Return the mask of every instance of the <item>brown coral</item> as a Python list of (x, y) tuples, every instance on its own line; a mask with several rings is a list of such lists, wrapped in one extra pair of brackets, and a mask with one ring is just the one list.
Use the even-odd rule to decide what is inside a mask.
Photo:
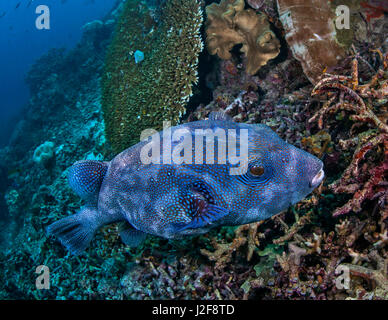
[(310, 81), (314, 84), (317, 82), (324, 69), (336, 66), (340, 60), (344, 55), (344, 48), (336, 41), (336, 30), (333, 22), (334, 14), (331, 10), (328, 1), (316, 0), (306, 2), (303, 0), (278, 0), (278, 6), (279, 16), (286, 33), (286, 40), (290, 47), (294, 57), (301, 63), (304, 72)]
[(232, 243), (217, 243), (216, 239), (212, 239), (211, 243), (215, 250), (216, 251), (211, 251), (204, 249), (200, 249), (201, 254), (208, 257), (209, 261), (215, 261), (215, 269), (222, 270), (232, 260), (232, 256), (235, 251), (246, 243), (247, 239), (240, 237), (236, 237)]
[[(354, 194), (353, 198), (342, 207), (337, 209), (332, 215), (337, 216), (351, 212), (360, 212), (362, 203), (366, 200), (380, 198), (381, 207), (385, 204), (387, 193), (385, 178), (388, 170), (388, 134), (387, 115), (382, 107), (379, 114), (375, 114), (374, 106), (386, 103), (386, 96), (385, 92), (388, 81), (387, 77), (388, 55), (384, 55), (383, 67), (374, 75), (370, 81), (362, 85), (359, 84), (358, 63), (359, 54), (356, 54), (352, 62), (352, 69), (351, 76), (336, 76), (328, 75), (316, 85), (311, 95), (320, 95), (327, 93), (331, 95), (320, 110), (308, 121), (312, 122), (318, 120), (318, 127), (322, 128), (324, 115), (344, 110), (354, 112), (349, 118), (355, 122), (350, 131), (352, 132), (362, 124), (374, 125), (375, 129), (362, 132), (354, 138), (340, 142), (344, 150), (352, 145), (357, 144), (352, 161), (339, 180), (329, 186), (336, 193), (344, 192)], [(366, 154), (374, 149), (381, 153), (381, 162), (376, 164), (369, 161), (360, 169), (360, 162), (365, 159)]]
[(246, 73), (253, 75), (271, 59), (275, 58), (280, 53), (280, 43), (274, 34), (270, 29), (266, 14), (257, 14), (254, 10), (250, 9), (244, 10), (244, 0), (222, 0), (220, 4), (214, 3), (206, 7), (207, 18), (206, 27), (207, 40), (206, 40), (209, 53), (213, 55), (217, 54), (222, 59), (226, 60), (232, 57), (230, 52), (233, 47), (238, 44), (244, 45), (241, 50), (245, 55), (247, 59)]

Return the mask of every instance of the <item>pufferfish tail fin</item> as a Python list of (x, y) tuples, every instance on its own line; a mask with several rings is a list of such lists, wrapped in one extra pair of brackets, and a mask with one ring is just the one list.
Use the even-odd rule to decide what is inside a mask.
[(108, 168), (108, 163), (104, 162), (86, 160), (77, 162), (69, 169), (68, 176), (68, 181), (71, 188), (87, 203), (76, 214), (66, 217), (49, 225), (47, 229), (48, 234), (57, 237), (60, 241), (72, 254), (79, 255), (88, 247), (90, 242), (99, 228), (109, 222), (98, 212), (97, 205), (99, 192), (104, 178)]
[(92, 207), (85, 206), (80, 209), (81, 210), (77, 213), (59, 220), (53, 223), (47, 227), (47, 233), (58, 238), (62, 245), (66, 247), (73, 255), (79, 255), (88, 247), (96, 232), (99, 228), (105, 224), (104, 222), (99, 219), (99, 215), (97, 209)]
[(68, 173), (68, 182), (70, 186), (74, 191), (78, 195), (89, 205), (93, 205), (97, 206), (97, 202), (100, 189), (105, 176), (108, 169), (108, 162), (97, 161), (89, 160), (77, 161), (69, 170)]

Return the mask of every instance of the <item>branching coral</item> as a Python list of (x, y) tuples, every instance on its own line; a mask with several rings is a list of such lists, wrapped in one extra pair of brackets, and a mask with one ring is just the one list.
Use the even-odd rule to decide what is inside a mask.
[[(258, 222), (240, 226), (235, 232), (236, 237), (239, 238), (246, 238), (247, 240), (247, 247), (248, 245), (247, 254), (247, 261), (250, 261), (253, 255), (255, 249), (259, 246), (260, 242), (259, 243), (259, 238), (265, 236), (261, 233), (258, 233), (258, 229), (264, 222), (265, 221), (260, 221)], [(243, 237), (243, 233), (247, 230), (247, 235)]]
[(290, 228), (285, 224), (284, 223), (285, 230), (286, 228), (286, 234), (283, 236), (277, 239), (273, 240), (274, 245), (275, 244), (280, 244), (291, 239), (309, 222), (310, 222), (311, 216), (313, 213), (313, 209), (306, 214), (306, 215), (301, 218), (297, 218), (297, 220), (294, 225), (293, 224)]
[(206, 23), (207, 45), (209, 53), (213, 55), (217, 54), (222, 60), (231, 59), (231, 49), (238, 44), (243, 44), (241, 51), (245, 54), (247, 60), (246, 73), (253, 75), (271, 59), (275, 58), (280, 53), (280, 44), (273, 32), (270, 29), (268, 20), (265, 14), (257, 14), (254, 10), (250, 9), (244, 10), (244, 0), (222, 0), (220, 4), (214, 3), (206, 7), (207, 19)]
[[(373, 269), (366, 267), (353, 264), (344, 263), (339, 266), (347, 269), (351, 278), (360, 278), (370, 283), (371, 287), (374, 288), (375, 295), (381, 295), (381, 298), (387, 299), (388, 295), (387, 261), (380, 257), (376, 250), (375, 250), (366, 255), (365, 256), (364, 260), (370, 260), (376, 263), (378, 269)], [(357, 291), (363, 291), (358, 293), (360, 295), (364, 295), (366, 291), (362, 288), (356, 288)]]
[[(354, 138), (344, 141), (340, 141), (341, 146), (346, 149), (353, 145), (357, 144), (352, 161), (339, 180), (329, 186), (336, 193), (345, 192), (354, 194), (353, 198), (342, 207), (337, 209), (332, 215), (336, 216), (345, 214), (351, 211), (360, 212), (362, 203), (366, 200), (380, 198), (382, 206), (386, 200), (387, 192), (385, 178), (388, 168), (388, 135), (387, 114), (383, 107), (387, 104), (388, 68), (387, 55), (384, 56), (383, 67), (374, 75), (370, 81), (364, 84), (359, 84), (358, 65), (358, 57), (357, 53), (352, 62), (352, 71), (351, 76), (339, 76), (327, 75), (317, 84), (312, 93), (313, 96), (328, 93), (329, 97), (322, 107), (309, 121), (311, 122), (318, 121), (319, 128), (323, 128), (323, 117), (328, 114), (335, 113), (341, 110), (349, 111), (355, 113), (350, 116), (350, 120), (356, 121), (349, 132), (352, 132), (363, 125), (372, 125), (375, 129), (370, 129), (359, 134)], [(361, 161), (365, 160), (366, 154), (370, 153), (373, 149), (380, 153), (380, 162), (376, 164), (370, 161), (360, 168)], [(374, 111), (374, 106), (379, 106), (378, 110)]]
[[(119, 152), (138, 142), (142, 131), (149, 128), (161, 129), (164, 121), (171, 121), (172, 126), (176, 124), (185, 110), (185, 106), (192, 94), (192, 85), (197, 82), (197, 73), (198, 57), (203, 48), (203, 44), (200, 35), (200, 29), (203, 21), (201, 6), (199, 0), (167, 0), (162, 10), (161, 22), (157, 25), (153, 20), (147, 7), (140, 1), (127, 1), (122, 15), (118, 24), (114, 38), (107, 56), (105, 71), (103, 78), (103, 108), (106, 127), (106, 132), (115, 152)], [(144, 60), (140, 64), (136, 64), (133, 54), (137, 50), (141, 50), (144, 54)]]
[(205, 249), (201, 249), (200, 252), (205, 256), (207, 256), (210, 261), (215, 261), (215, 269), (221, 270), (231, 261), (233, 253), (240, 247), (244, 245), (247, 241), (247, 239), (243, 237), (236, 237), (232, 243), (218, 243), (214, 238), (212, 241), (212, 245), (216, 251), (210, 251)]

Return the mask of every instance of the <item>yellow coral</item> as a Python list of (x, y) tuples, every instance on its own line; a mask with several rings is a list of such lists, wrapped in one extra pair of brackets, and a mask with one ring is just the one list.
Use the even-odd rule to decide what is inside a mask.
[(331, 145), (331, 137), (329, 133), (323, 130), (322, 130), (317, 133), (317, 134), (307, 137), (302, 138), (301, 142), (304, 147), (311, 153), (315, 155), (320, 158), (324, 153), (330, 153), (334, 150), (333, 149)]
[(280, 53), (280, 44), (278, 40), (270, 29), (267, 17), (263, 14), (256, 14), (254, 10), (250, 9), (244, 10), (244, 0), (222, 0), (220, 4), (214, 3), (206, 7), (207, 19), (207, 26), (206, 31), (207, 37), (206, 42), (209, 53), (213, 55), (217, 54), (222, 59), (226, 60), (231, 58), (230, 50), (237, 44), (243, 44), (242, 51), (247, 58), (247, 73), (254, 74), (271, 59), (275, 58)]

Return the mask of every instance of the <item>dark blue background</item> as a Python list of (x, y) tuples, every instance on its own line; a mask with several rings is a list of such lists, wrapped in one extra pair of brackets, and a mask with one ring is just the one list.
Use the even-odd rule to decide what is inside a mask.
[[(116, 2), (116, 0), (33, 0), (31, 5), (27, 7), (30, 0), (0, 0), (0, 16), (5, 12), (5, 16), (0, 19), (0, 145), (4, 145), (7, 141), (16, 119), (22, 107), (27, 103), (29, 96), (28, 89), (24, 82), (24, 78), (29, 68), (34, 61), (51, 48), (65, 47), (70, 48), (78, 42), (82, 34), (82, 26), (86, 23), (96, 19), (100, 19), (106, 15)], [(51, 30), (36, 30), (35, 21), (38, 16), (35, 12), (37, 5), (47, 5), (50, 9), (51, 20), (50, 24)], [(20, 7), (15, 7), (20, 1)]]

